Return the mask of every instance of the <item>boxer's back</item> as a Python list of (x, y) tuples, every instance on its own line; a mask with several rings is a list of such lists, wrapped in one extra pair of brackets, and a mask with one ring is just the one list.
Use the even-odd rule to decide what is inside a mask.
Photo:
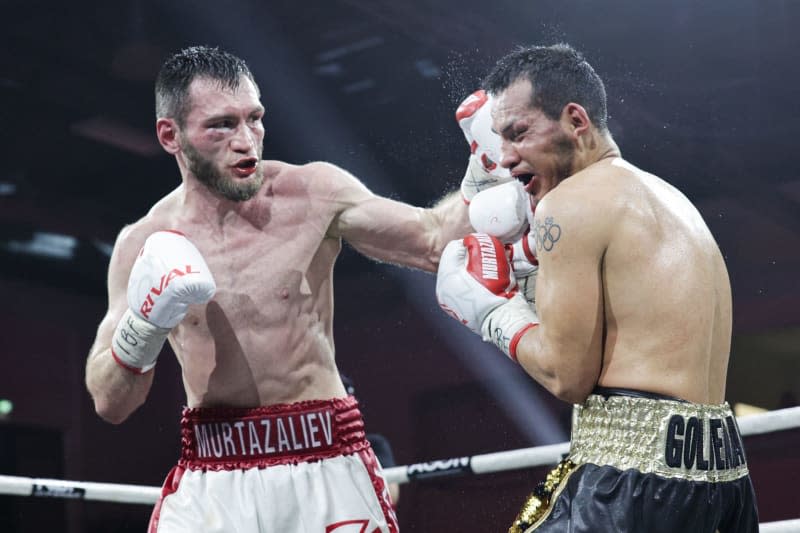
[(696, 208), (677, 190), (662, 180), (617, 159), (603, 167), (598, 178), (604, 181), (602, 197), (611, 206), (609, 216), (613, 216), (609, 241), (602, 262), (606, 335), (600, 385), (610, 387), (624, 387), (662, 393), (701, 403), (720, 403), (724, 398), (731, 330), (731, 296), (727, 270), (717, 244)]
[(235, 210), (222, 211), (188, 201), (182, 204), (181, 197), (193, 198), (179, 189), (154, 208), (148, 222), (181, 231), (194, 243), (203, 255), (216, 281), (218, 291), (207, 305), (191, 307), (184, 321), (172, 331), (169, 340), (181, 364), (188, 406), (253, 406), (345, 395), (335, 366), (332, 332), (332, 268), (340, 249), (340, 240), (326, 237), (326, 231), (336, 213), (334, 203), (324, 201), (326, 184), (313, 178), (301, 167), (271, 164), (266, 173), (265, 184), (258, 196)]

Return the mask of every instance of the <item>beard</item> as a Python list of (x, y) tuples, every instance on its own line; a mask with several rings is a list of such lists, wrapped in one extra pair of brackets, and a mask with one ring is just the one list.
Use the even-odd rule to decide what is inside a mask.
[(569, 137), (565, 134), (561, 134), (553, 140), (553, 148), (557, 158), (554, 173), (555, 183), (558, 184), (573, 174), (573, 168), (575, 156), (575, 148)]
[(258, 149), (256, 168), (255, 173), (247, 179), (239, 180), (226, 175), (209, 159), (202, 156), (190, 141), (181, 142), (181, 149), (185, 155), (189, 171), (210, 190), (231, 201), (240, 202), (251, 199), (261, 188), (264, 178), (260, 164), (262, 153), (262, 148)]

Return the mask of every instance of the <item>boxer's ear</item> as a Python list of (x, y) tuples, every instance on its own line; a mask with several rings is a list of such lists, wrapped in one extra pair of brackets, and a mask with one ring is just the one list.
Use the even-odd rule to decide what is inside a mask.
[(577, 137), (585, 133), (591, 125), (591, 121), (585, 108), (579, 104), (571, 102), (566, 105), (562, 111), (562, 123), (568, 124), (568, 131)]
[(170, 118), (159, 118), (156, 123), (157, 137), (163, 148), (169, 153), (174, 155), (180, 151), (179, 134), (179, 128), (175, 120)]

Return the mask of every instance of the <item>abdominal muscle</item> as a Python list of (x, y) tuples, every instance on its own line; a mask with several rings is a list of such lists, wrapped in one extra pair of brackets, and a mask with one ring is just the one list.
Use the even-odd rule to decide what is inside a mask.
[[(188, 407), (232, 406), (251, 407), (346, 395), (335, 366), (332, 324), (333, 302), (332, 280), (334, 263), (341, 247), (341, 241), (323, 235), (333, 216), (333, 208), (327, 204), (312, 204), (307, 195), (293, 190), (285, 192), (277, 184), (275, 195), (252, 200), (237, 212), (227, 214), (217, 226), (213, 210), (174, 217), (170, 213), (181, 212), (180, 205), (165, 204), (155, 216), (165, 213), (162, 225), (184, 233), (200, 249), (218, 288), (208, 304), (190, 306), (186, 317), (170, 334), (169, 341), (181, 366)], [(297, 176), (289, 184), (302, 183)]]
[(173, 331), (170, 342), (181, 366), (188, 407), (211, 407), (218, 406), (251, 407), (345, 395), (334, 361), (333, 339), (330, 333), (330, 311), (324, 304), (310, 305), (296, 301), (284, 301), (282, 306), (261, 306), (256, 314), (240, 301), (245, 299), (224, 294), (216, 296), (208, 305), (192, 309), (180, 326)]

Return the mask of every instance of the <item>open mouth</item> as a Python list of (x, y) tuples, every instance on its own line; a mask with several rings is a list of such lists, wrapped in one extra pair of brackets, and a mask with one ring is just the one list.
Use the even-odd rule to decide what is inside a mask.
[(241, 177), (246, 177), (252, 174), (256, 171), (258, 160), (255, 158), (247, 158), (239, 161), (233, 166), (234, 172)]
[(521, 174), (514, 176), (518, 181), (522, 183), (525, 191), (530, 194), (533, 194), (533, 188), (535, 181), (535, 174), (529, 173), (527, 174)]
[(245, 159), (242, 159), (234, 165), (238, 168), (244, 169), (253, 168), (255, 167), (257, 163), (257, 159), (255, 158), (249, 158)]
[(515, 176), (515, 180), (516, 179), (521, 182), (524, 186), (527, 186), (533, 178), (535, 174), (522, 174)]

